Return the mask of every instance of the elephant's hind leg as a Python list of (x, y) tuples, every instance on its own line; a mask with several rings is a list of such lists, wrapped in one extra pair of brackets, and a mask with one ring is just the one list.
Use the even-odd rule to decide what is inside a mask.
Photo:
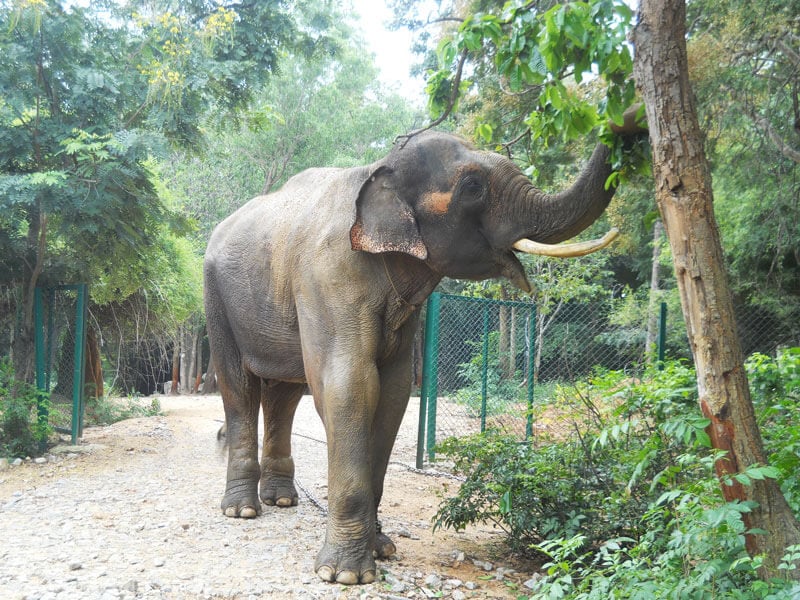
[(291, 432), (294, 415), (305, 388), (305, 384), (281, 382), (264, 382), (262, 385), (261, 400), (264, 422), (264, 439), (261, 464), (260, 498), (265, 505), (282, 507), (295, 506), (298, 502), (298, 496), (294, 483), (294, 463), (291, 453)]
[(232, 385), (224, 377), (220, 377), (220, 386), (223, 397), (226, 419), (226, 441), (228, 448), (228, 462), (226, 488), (221, 504), (222, 512), (229, 517), (255, 518), (262, 511), (257, 492), (260, 470), (258, 459), (257, 437), (259, 401), (258, 396), (259, 379), (248, 374), (242, 374)]

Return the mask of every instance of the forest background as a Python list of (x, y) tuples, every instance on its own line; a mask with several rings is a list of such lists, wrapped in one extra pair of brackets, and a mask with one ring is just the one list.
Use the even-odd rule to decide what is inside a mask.
[[(419, 72), (428, 78), (429, 105), (422, 111), (379, 83), (376, 68), (346, 7), (334, 2), (93, 2), (87, 5), (49, 0), (0, 1), (0, 352), (17, 381), (34, 381), (33, 305), (35, 287), (88, 282), (92, 388), (94, 396), (151, 394), (170, 381), (172, 393), (195, 393), (210, 376), (202, 307), (202, 253), (213, 226), (251, 197), (274, 189), (307, 166), (357, 166), (384, 156), (396, 137), (433, 120), (484, 147), (511, 155), (540, 188), (563, 188), (603, 131), (602, 120), (616, 117), (635, 100), (628, 40), (634, 19), (629, 6), (619, 2), (572, 3), (579, 11), (559, 11), (557, 2), (391, 2), (396, 24), (416, 32)], [(800, 333), (800, 227), (798, 200), (800, 148), (800, 28), (798, 3), (786, 0), (758, 3), (697, 1), (687, 4), (688, 64), (706, 153), (713, 171), (714, 203), (742, 344), (747, 353), (799, 344)], [(670, 256), (656, 208), (651, 177), (618, 154), (622, 187), (605, 216), (587, 235), (617, 225), (624, 235), (609, 251), (576, 262), (528, 261), (538, 300), (612, 301), (610, 344), (645, 357), (652, 344), (654, 307), (664, 300), (670, 307), (668, 356), (690, 358)], [(503, 282), (446, 282), (445, 291), (505, 299), (519, 297)], [(512, 14), (523, 32), (541, 15), (551, 15), (538, 40), (501, 33)], [(590, 49), (603, 60), (596, 65), (578, 51), (554, 77), (561, 40)], [(608, 37), (596, 37), (588, 24), (603, 20)]]

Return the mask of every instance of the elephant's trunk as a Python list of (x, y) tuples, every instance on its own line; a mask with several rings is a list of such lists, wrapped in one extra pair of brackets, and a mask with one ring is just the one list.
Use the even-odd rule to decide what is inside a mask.
[(554, 244), (572, 238), (590, 226), (604, 211), (616, 191), (612, 185), (606, 190), (606, 182), (612, 171), (609, 161), (609, 148), (603, 144), (598, 144), (593, 153), (585, 169), (571, 187), (556, 194), (545, 194), (530, 185), (525, 192), (525, 198), (521, 199), (522, 211), (528, 214), (520, 219), (519, 226), (524, 227), (529, 224), (520, 237), (529, 238), (539, 243)]
[[(554, 246), (560, 242), (572, 238), (587, 228), (602, 214), (615, 193), (615, 185), (605, 185), (613, 171), (609, 161), (610, 149), (600, 142), (596, 147), (584, 170), (571, 187), (557, 194), (546, 194), (537, 189), (525, 178), (520, 176), (507, 190), (507, 198), (516, 205), (514, 222), (510, 225), (514, 233), (505, 239), (513, 238), (511, 247), (524, 252), (554, 256), (580, 256), (600, 249), (608, 245), (618, 234), (614, 229), (601, 239), (583, 243)], [(647, 131), (637, 116), (642, 110), (637, 106), (626, 111), (622, 125), (610, 124), (611, 131), (623, 136), (639, 136)]]

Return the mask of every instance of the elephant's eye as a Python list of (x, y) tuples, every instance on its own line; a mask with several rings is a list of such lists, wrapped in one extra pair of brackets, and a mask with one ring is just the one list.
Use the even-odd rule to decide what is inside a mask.
[(463, 201), (468, 202), (473, 202), (481, 200), (484, 194), (484, 186), (481, 179), (474, 175), (467, 175), (462, 179), (460, 187), (460, 195)]

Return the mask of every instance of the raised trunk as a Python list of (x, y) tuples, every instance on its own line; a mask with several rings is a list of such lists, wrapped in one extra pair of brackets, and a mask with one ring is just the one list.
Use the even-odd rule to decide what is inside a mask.
[(572, 238), (587, 228), (602, 214), (614, 195), (615, 187), (611, 186), (606, 190), (605, 184), (612, 171), (608, 160), (610, 153), (609, 148), (603, 144), (598, 144), (585, 168), (571, 187), (557, 194), (547, 195), (532, 187), (528, 192), (527, 199), (528, 207), (531, 213), (528, 223), (535, 223), (535, 230), (524, 236), (538, 242), (554, 244)]
[[(576, 180), (567, 190), (554, 194), (546, 194), (528, 183), (514, 182), (515, 191), (510, 194), (519, 205), (516, 211), (518, 235), (512, 244), (521, 238), (529, 238), (535, 242), (554, 244), (570, 239), (585, 230), (601, 215), (611, 200), (616, 190), (614, 185), (607, 186), (608, 179), (613, 171), (609, 162), (610, 148), (600, 142), (595, 148), (588, 162)], [(611, 124), (611, 129), (620, 136), (640, 136), (647, 131), (637, 121), (639, 106), (626, 110), (623, 124), (619, 126)]]

